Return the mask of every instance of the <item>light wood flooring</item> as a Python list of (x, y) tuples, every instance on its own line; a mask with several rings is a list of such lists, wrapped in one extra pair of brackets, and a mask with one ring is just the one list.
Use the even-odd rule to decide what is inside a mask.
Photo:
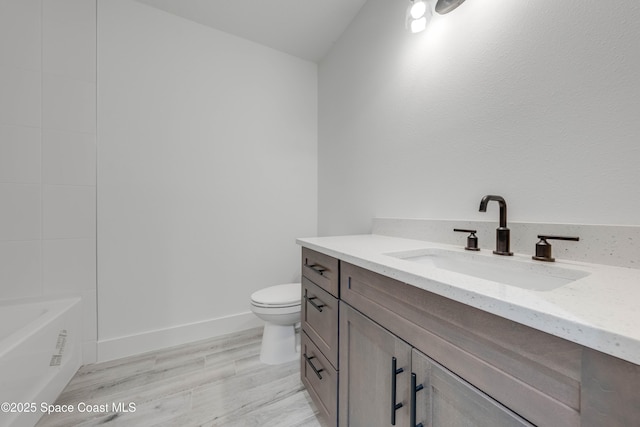
[[(55, 403), (74, 405), (75, 413), (45, 415), (36, 426), (44, 427), (97, 426), (174, 426), (178, 427), (197, 426), (275, 426), (279, 427), (296, 426), (315, 427), (323, 425), (299, 377), (299, 361), (273, 366), (261, 364), (259, 358), (262, 329), (260, 328), (182, 346), (108, 362), (82, 366)], [(108, 406), (108, 412), (80, 413), (77, 409), (81, 402), (85, 404)], [(113, 411), (113, 403), (127, 407), (132, 402), (135, 406), (135, 412)]]

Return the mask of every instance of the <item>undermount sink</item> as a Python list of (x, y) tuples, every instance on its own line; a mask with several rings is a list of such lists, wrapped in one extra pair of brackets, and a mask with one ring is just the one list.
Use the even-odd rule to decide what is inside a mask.
[(386, 254), (405, 261), (429, 266), (448, 271), (516, 287), (536, 291), (547, 291), (555, 289), (590, 275), (586, 271), (565, 268), (550, 264), (518, 259), (510, 257), (505, 258), (489, 254), (481, 254), (466, 252), (458, 252), (450, 250), (435, 248), (430, 248), (416, 252), (406, 253)]

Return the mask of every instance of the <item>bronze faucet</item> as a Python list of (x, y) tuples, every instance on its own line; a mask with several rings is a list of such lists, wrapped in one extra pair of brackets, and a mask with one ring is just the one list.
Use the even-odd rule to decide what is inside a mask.
[(507, 206), (503, 197), (495, 195), (486, 195), (481, 199), (479, 210), (481, 212), (486, 212), (487, 205), (489, 201), (495, 201), (499, 203), (499, 226), (496, 230), (496, 250), (493, 251), (493, 254), (510, 256), (514, 254), (510, 250), (510, 231), (507, 227)]

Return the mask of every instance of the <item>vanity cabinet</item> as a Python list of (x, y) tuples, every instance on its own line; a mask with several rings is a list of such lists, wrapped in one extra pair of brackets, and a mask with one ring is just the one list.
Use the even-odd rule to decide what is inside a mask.
[[(303, 248), (302, 380), (326, 421), (332, 426), (380, 426), (467, 427), (539, 426), (544, 427), (640, 427), (640, 366), (622, 360), (572, 342), (365, 269)], [(321, 313), (315, 305), (326, 306)]]
[(350, 264), (341, 263), (342, 300), (414, 347), (435, 362), (521, 417), (535, 425), (555, 427), (559, 426), (578, 427), (580, 423), (580, 362), (582, 349), (579, 345), (448, 299)]
[(338, 330), (339, 308), (338, 300), (339, 290), (339, 260), (309, 249), (303, 248), (302, 254), (301, 307), (301, 379), (322, 415), (329, 425), (335, 426), (337, 422), (338, 370)]
[(452, 373), (428, 357), (349, 306), (345, 304), (341, 308), (341, 369), (339, 420), (339, 426), (415, 426), (421, 423), (425, 427), (442, 427), (463, 426), (486, 427), (532, 427), (530, 423)]

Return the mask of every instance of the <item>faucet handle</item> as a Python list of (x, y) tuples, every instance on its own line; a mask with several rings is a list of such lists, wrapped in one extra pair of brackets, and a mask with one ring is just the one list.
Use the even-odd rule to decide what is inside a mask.
[(562, 236), (550, 235), (537, 235), (540, 240), (536, 245), (536, 254), (531, 259), (548, 262), (554, 262), (555, 260), (552, 256), (552, 245), (547, 242), (547, 240), (556, 240), (575, 241), (579, 241), (579, 237)]
[(467, 245), (465, 248), (465, 250), (475, 251), (479, 251), (478, 244), (478, 239), (476, 235), (474, 234), (478, 231), (477, 230), (465, 229), (460, 229), (454, 228), (453, 231), (457, 232), (461, 232), (470, 233), (470, 234), (467, 238)]

